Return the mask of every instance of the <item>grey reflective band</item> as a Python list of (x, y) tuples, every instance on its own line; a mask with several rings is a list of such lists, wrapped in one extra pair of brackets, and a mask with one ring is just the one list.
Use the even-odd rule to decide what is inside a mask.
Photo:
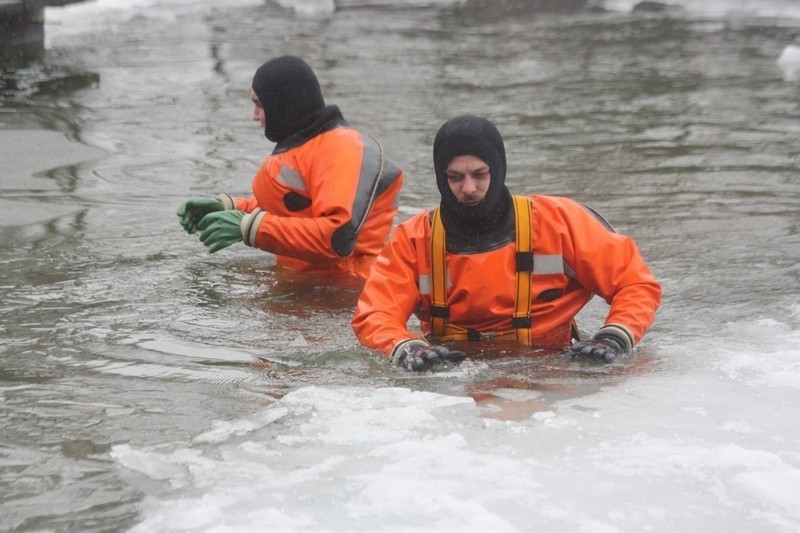
[(242, 219), (240, 227), (244, 244), (251, 247), (255, 247), (258, 229), (266, 213), (259, 208), (256, 208), (253, 212), (246, 214)]
[(223, 203), (224, 210), (235, 210), (236, 203), (232, 196), (225, 193), (219, 193), (215, 198), (219, 200)]
[(400, 169), (390, 161), (384, 158), (383, 149), (379, 142), (362, 133), (364, 148), (361, 168), (354, 201), (351, 212), (351, 219), (335, 231), (332, 237), (332, 248), (341, 258), (349, 255), (354, 249), (359, 234), (368, 216), (376, 198), (390, 187), (400, 174)]
[(300, 191), (307, 192), (307, 188), (300, 174), (295, 170), (283, 164), (277, 177), (278, 182)]
[(427, 294), (427, 295), (431, 294), (431, 283), (429, 275), (419, 275), (418, 280), (418, 287), (420, 294)]
[(563, 256), (560, 254), (542, 255), (536, 254), (534, 260), (533, 271), (533, 275), (564, 274), (564, 269)]
[[(534, 261), (534, 266), (533, 275), (541, 275), (564, 274), (570, 277), (574, 277), (574, 272), (564, 263), (562, 254), (553, 254), (549, 255), (536, 255)], [(418, 278), (418, 286), (420, 294), (431, 294), (431, 281), (430, 276), (422, 274)], [(447, 273), (447, 288), (452, 287), (448, 268)]]
[[(431, 280), (430, 275), (419, 275), (418, 280), (418, 286), (420, 294), (431, 294)], [(446, 287), (449, 289), (453, 287), (452, 282), (449, 275), (449, 268), (446, 271)]]

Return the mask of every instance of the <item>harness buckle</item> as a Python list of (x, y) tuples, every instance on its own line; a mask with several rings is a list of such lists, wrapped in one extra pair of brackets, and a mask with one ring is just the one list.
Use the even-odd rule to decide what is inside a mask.
[(473, 341), (477, 342), (486, 341), (491, 341), (497, 334), (493, 331), (478, 331), (474, 329), (467, 329), (466, 333), (468, 341)]
[(481, 333), (476, 330), (472, 329), (468, 329), (466, 330), (467, 340), (470, 341), (480, 341), (481, 339), (480, 334)]
[(480, 333), (480, 337), (482, 341), (489, 341), (493, 340), (496, 334), (496, 332), (492, 331), (489, 331), (485, 332), (478, 332)]
[(461, 331), (451, 331), (450, 334), (437, 338), (444, 341), (451, 340), (459, 341), (463, 340), (479, 342), (505, 340), (516, 340), (516, 331), (478, 331), (474, 329), (459, 330)]

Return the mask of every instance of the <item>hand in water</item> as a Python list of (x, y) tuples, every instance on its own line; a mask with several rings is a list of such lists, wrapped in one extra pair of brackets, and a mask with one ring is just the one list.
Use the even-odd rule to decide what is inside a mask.
[(611, 363), (620, 355), (627, 353), (623, 343), (615, 337), (611, 335), (601, 335), (600, 337), (584, 341), (577, 342), (570, 346), (569, 350), (573, 357), (577, 356), (606, 363)]
[(421, 346), (417, 345), (411, 347), (397, 359), (397, 365), (409, 371), (425, 371), (435, 366), (447, 363), (456, 364), (462, 362), (465, 358), (464, 352), (448, 349), (447, 347), (438, 345), (434, 346)]

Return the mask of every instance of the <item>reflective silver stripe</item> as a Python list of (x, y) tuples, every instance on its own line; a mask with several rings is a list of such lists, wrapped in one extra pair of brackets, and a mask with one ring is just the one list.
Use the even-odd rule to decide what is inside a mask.
[(307, 192), (307, 189), (301, 175), (295, 170), (290, 167), (283, 165), (277, 177), (278, 181), (294, 189)]
[[(535, 255), (533, 275), (564, 274), (574, 278), (574, 272), (563, 260), (562, 255), (558, 254), (552, 255)], [(421, 294), (431, 294), (431, 283), (429, 275), (420, 275), (418, 280), (419, 290)], [(446, 279), (448, 288), (453, 287), (448, 268)]]
[(560, 274), (564, 274), (564, 266), (563, 257), (561, 254), (545, 255), (540, 255), (536, 254), (534, 257), (534, 266), (533, 275)]
[(351, 214), (351, 219), (335, 231), (332, 237), (332, 248), (340, 257), (344, 257), (353, 252), (359, 234), (370, 212), (376, 197), (389, 188), (399, 175), (400, 169), (384, 157), (382, 146), (377, 141), (362, 133), (363, 147), (362, 164)]
[[(431, 295), (431, 281), (429, 275), (420, 275), (418, 281), (418, 286), (420, 294)], [(446, 287), (449, 289), (453, 287), (451, 278), (449, 274), (449, 269), (447, 269), (446, 274)]]
[(431, 295), (431, 284), (429, 275), (419, 275), (418, 285), (420, 294), (424, 294)]
[(351, 223), (358, 222), (354, 233), (358, 234), (374, 201), (383, 171), (385, 162), (383, 152), (383, 148), (378, 141), (368, 136), (361, 135), (364, 142), (364, 151), (360, 176), (352, 213)]

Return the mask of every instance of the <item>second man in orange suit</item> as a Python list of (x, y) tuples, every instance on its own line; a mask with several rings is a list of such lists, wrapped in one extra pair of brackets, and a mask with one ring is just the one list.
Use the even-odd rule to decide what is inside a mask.
[[(513, 196), (505, 186), (506, 158), (502, 137), (490, 120), (465, 114), (442, 125), (434, 141), (434, 168), (441, 199), (439, 207), (419, 214), (399, 225), (375, 263), (363, 289), (352, 324), (358, 339), (366, 346), (383, 352), (392, 362), (408, 370), (421, 371), (440, 363), (462, 361), (464, 353), (449, 349), (444, 343), (455, 340), (517, 340), (520, 344), (560, 349), (568, 348), (574, 355), (607, 362), (631, 351), (654, 320), (662, 290), (630, 237), (616, 233), (600, 215), (571, 199), (541, 195)], [(595, 294), (603, 298), (610, 306), (604, 325), (589, 339), (580, 340), (574, 318)], [(411, 333), (406, 324), (413, 313), (420, 319), (421, 333)]]
[(288, 55), (275, 58), (263, 64), (254, 75), (251, 92), (254, 109), (253, 119), (259, 122), (268, 140), (276, 143), (272, 153), (265, 159), (252, 182), (253, 196), (239, 197), (223, 194), (208, 198), (194, 198), (182, 203), (177, 213), (184, 228), (190, 234), (200, 230), (200, 239), (212, 253), (239, 242), (273, 253), (279, 267), (297, 271), (330, 271), (365, 278), (375, 258), (385, 244), (397, 212), (396, 198), (402, 186), (403, 172), (385, 155), (382, 145), (373, 138), (350, 127), (337, 106), (325, 104), (317, 77), (309, 65), (298, 57)]

